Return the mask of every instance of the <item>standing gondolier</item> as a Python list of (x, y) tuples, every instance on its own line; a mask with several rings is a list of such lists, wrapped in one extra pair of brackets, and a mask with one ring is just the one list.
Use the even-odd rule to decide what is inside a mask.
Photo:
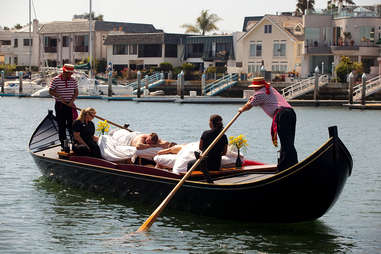
[(70, 139), (73, 140), (72, 126), (73, 120), (73, 112), (74, 102), (78, 95), (78, 85), (76, 80), (70, 76), (74, 73), (74, 65), (69, 64), (65, 64), (62, 69), (63, 73), (53, 78), (50, 84), (49, 90), (49, 94), (55, 98), (55, 105), (56, 119), (58, 124), (59, 138), (61, 143), (61, 147), (64, 148), (64, 140), (66, 140), (66, 129), (68, 129), (70, 135)]
[(255, 91), (254, 96), (250, 97), (249, 101), (244, 106), (239, 109), (239, 112), (243, 112), (248, 110), (255, 106), (260, 106), (267, 115), (273, 119), (271, 130), (271, 135), (274, 146), (277, 146), (277, 137), (278, 135), (281, 143), (280, 156), (278, 163), (278, 170), (281, 171), (297, 163), (298, 162), (296, 150), (294, 146), (296, 122), (296, 114), (290, 105), (282, 95), (261, 77), (256, 77), (249, 87), (253, 87)]

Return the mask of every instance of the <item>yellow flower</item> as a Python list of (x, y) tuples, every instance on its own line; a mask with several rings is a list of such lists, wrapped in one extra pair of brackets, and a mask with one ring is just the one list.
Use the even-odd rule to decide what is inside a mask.
[(245, 136), (241, 134), (236, 137), (233, 136), (229, 137), (229, 145), (233, 147), (238, 150), (243, 149), (245, 151), (248, 145), (248, 144), (247, 140)]
[(103, 120), (105, 121), (101, 121), (97, 123), (97, 127), (96, 131), (102, 134), (103, 135), (109, 131), (109, 129), (110, 125), (107, 122), (107, 120)]

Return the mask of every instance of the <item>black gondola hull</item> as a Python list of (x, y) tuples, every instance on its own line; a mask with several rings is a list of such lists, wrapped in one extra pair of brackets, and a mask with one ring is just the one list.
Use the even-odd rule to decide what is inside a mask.
[[(262, 181), (257, 181), (244, 184), (210, 184), (194, 181), (186, 181), (167, 206), (168, 207), (197, 214), (222, 218), (267, 222), (292, 222), (314, 220), (325, 214), (338, 198), (352, 169), (352, 160), (350, 154), (338, 137), (331, 137), (330, 140), (305, 160), (286, 170)], [(167, 196), (180, 179), (144, 174), (144, 166), (141, 173), (132, 172), (104, 167), (74, 162), (67, 160), (49, 158), (32, 152), (32, 155), (42, 174), (64, 184), (95, 192), (99, 192), (111, 194), (121, 199), (136, 200), (156, 206)], [(239, 177), (255, 177), (255, 174), (248, 174)], [(137, 167), (135, 164), (130, 167)]]

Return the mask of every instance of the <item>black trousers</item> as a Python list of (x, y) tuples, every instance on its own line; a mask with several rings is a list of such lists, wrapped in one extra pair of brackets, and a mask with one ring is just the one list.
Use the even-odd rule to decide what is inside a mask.
[(280, 157), (278, 163), (278, 170), (283, 170), (297, 163), (298, 161), (297, 154), (296, 150), (294, 146), (295, 135), (296, 121), (296, 114), (292, 108), (282, 108), (278, 113), (276, 117), (277, 125), (277, 130), (281, 145), (280, 153)]
[(68, 130), (69, 131), (70, 139), (73, 140), (72, 124), (73, 122), (72, 108), (60, 102), (56, 101), (55, 106), (56, 118), (58, 126), (59, 138), (62, 148), (64, 144), (64, 140), (67, 139), (66, 130)]
[(73, 150), (76, 155), (84, 156), (88, 156), (93, 157), (102, 158), (100, 149), (96, 142), (92, 141), (93, 142), (87, 142), (88, 147), (89, 145), (90, 150), (84, 145), (73, 144)]

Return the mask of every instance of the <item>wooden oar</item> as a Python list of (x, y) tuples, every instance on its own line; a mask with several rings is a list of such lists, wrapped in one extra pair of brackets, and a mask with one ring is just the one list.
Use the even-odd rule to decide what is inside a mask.
[(148, 231), (151, 226), (159, 215), (161, 213), (172, 198), (191, 174), (193, 170), (197, 167), (202, 160), (214, 146), (239, 116), (242, 112), (238, 112), (234, 117), (226, 126), (215, 139), (202, 154), (200, 157), (193, 165), (179, 182), (175, 187), (169, 194), (156, 209), (145, 222), (141, 225), (137, 231), (137, 232), (141, 232)]
[[(125, 129), (131, 132), (133, 132), (132, 130), (128, 129), (128, 128), (115, 123), (99, 116), (95, 115), (95, 118), (97, 118), (103, 121), (107, 120), (107, 122), (113, 125), (122, 129)], [(62, 103), (64, 104), (75, 109), (79, 111), (81, 111), (81, 108), (79, 108), (73, 105), (74, 106), (70, 106), (70, 105), (66, 103)]]

